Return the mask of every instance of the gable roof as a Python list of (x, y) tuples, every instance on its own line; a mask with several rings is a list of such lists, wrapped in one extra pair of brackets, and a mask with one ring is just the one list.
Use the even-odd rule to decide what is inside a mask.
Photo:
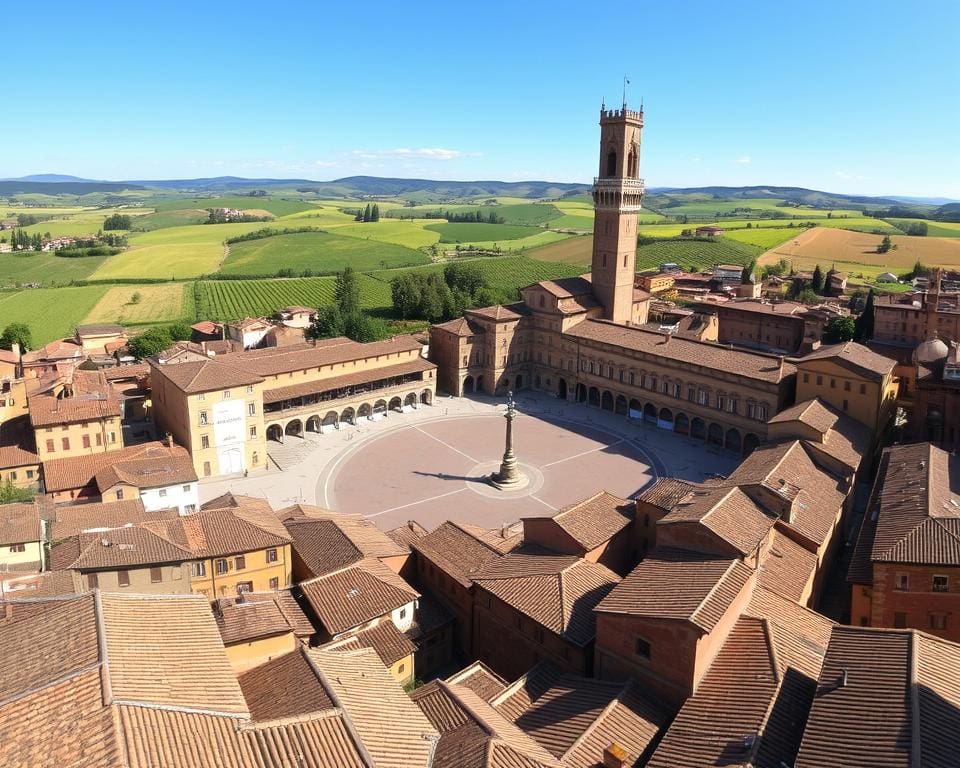
[(158, 358), (149, 359), (153, 375), (159, 374), (163, 376), (184, 393), (193, 394), (261, 383), (265, 380), (242, 365), (225, 362), (225, 358), (232, 355), (219, 355), (215, 358), (196, 361), (176, 362), (163, 362)]
[(632, 522), (634, 505), (631, 501), (616, 496), (605, 491), (600, 491), (587, 499), (570, 505), (554, 513), (550, 518), (574, 541), (586, 551), (590, 551), (608, 541)]
[(29, 415), (31, 425), (36, 428), (86, 421), (97, 421), (102, 419), (119, 417), (121, 413), (121, 402), (108, 383), (102, 372), (81, 370), (77, 369), (68, 375), (73, 394), (69, 396), (58, 397), (45, 391), (41, 391), (28, 395)]
[[(183, 465), (185, 450), (179, 446), (168, 446), (158, 440), (116, 450), (66, 458), (50, 459), (43, 462), (44, 485), (48, 493), (86, 488), (95, 482), (97, 474), (114, 465), (129, 465), (134, 476), (138, 474), (150, 475), (154, 472), (163, 472), (169, 469), (174, 473), (170, 485), (179, 483), (177, 472), (184, 472)], [(162, 480), (164, 474), (156, 474), (157, 481)], [(152, 485), (144, 487), (158, 487)]]
[(767, 424), (786, 425), (795, 422), (803, 425), (819, 434), (819, 439), (812, 439), (808, 436), (797, 432), (790, 436), (798, 438), (804, 437), (804, 444), (813, 454), (822, 453), (830, 456), (846, 465), (852, 471), (856, 471), (869, 449), (872, 433), (869, 427), (859, 422), (818, 398), (813, 398), (790, 407), (779, 413), (769, 420)]
[(285, 653), (240, 674), (238, 680), (253, 719), (257, 721), (267, 721), (298, 717), (327, 710), (336, 706), (330, 694), (316, 674), (304, 646), (299, 646), (295, 650)]
[(512, 553), (488, 564), (473, 575), (474, 582), (523, 614), (555, 634), (579, 646), (585, 646), (594, 640), (596, 625), (593, 609), (619, 581), (619, 576), (604, 566), (571, 556)]
[(612, 592), (597, 605), (596, 610), (608, 613), (619, 613), (656, 619), (676, 620), (689, 622), (705, 632), (711, 631), (750, 580), (753, 571), (739, 559), (718, 557), (690, 552), (657, 548), (614, 588)]
[(500, 557), (502, 553), (496, 548), (479, 537), (473, 528), (450, 521), (446, 521), (426, 535), (413, 542), (412, 547), (420, 554), (428, 559), (463, 586), (470, 587), (472, 583), (470, 577), (485, 564)]
[(188, 562), (195, 558), (192, 552), (144, 526), (132, 526), (112, 529), (96, 533), (83, 533), (70, 537), (51, 548), (50, 559), (50, 569), (84, 571), (107, 570)]
[(0, 546), (33, 542), (39, 542), (43, 539), (40, 511), (40, 505), (36, 502), (5, 504), (0, 505)]
[(182, 446), (171, 445), (165, 455), (148, 455), (115, 461), (96, 472), (94, 479), (101, 494), (117, 484), (127, 484), (144, 490), (148, 489), (196, 482), (198, 478), (189, 453)]
[(851, 341), (822, 346), (795, 361), (800, 368), (807, 361), (827, 360), (837, 364), (867, 378), (879, 380), (892, 373), (896, 363), (893, 359), (879, 354), (864, 345)]
[(692, 490), (675, 503), (668, 514), (657, 522), (657, 526), (668, 526), (687, 523), (695, 523), (705, 528), (727, 543), (742, 555), (749, 555), (755, 552), (775, 523), (776, 518), (766, 512), (738, 487), (715, 487), (708, 486)]
[(476, 661), (445, 679), (449, 683), (467, 687), (481, 698), (488, 702), (503, 692), (507, 685), (505, 680), (495, 673), (480, 661)]
[(177, 509), (169, 509), (147, 512), (140, 498), (110, 502), (74, 504), (53, 506), (50, 512), (50, 539), (55, 541), (77, 535), (83, 532), (94, 532), (132, 525), (138, 525), (144, 522), (159, 520), (172, 520), (178, 516)]
[(249, 504), (246, 497), (240, 497), (243, 501), (236, 506), (216, 509), (203, 509), (196, 513), (171, 520), (144, 524), (159, 531), (191, 552), (198, 558), (219, 557), (284, 546), (290, 542), (290, 538), (283, 526), (264, 504), (257, 500)]

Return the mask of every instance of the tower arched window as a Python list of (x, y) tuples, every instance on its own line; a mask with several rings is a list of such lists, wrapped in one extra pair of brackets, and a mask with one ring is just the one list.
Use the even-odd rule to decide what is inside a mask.
[(632, 145), (628, 156), (627, 173), (630, 178), (636, 178), (638, 174), (638, 155), (636, 146)]
[(607, 169), (606, 174), (609, 178), (617, 175), (617, 156), (615, 151), (611, 150), (607, 156)]

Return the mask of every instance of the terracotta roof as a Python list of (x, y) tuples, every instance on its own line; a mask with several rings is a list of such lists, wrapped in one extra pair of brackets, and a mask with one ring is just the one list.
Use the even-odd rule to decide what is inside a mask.
[(587, 552), (608, 541), (630, 524), (633, 519), (634, 503), (604, 491), (600, 491), (589, 498), (565, 507), (554, 514), (551, 519), (578, 544)]
[(133, 364), (126, 364), (118, 366), (114, 366), (102, 369), (102, 372), (106, 380), (111, 382), (116, 380), (128, 378), (141, 378), (149, 375), (150, 368), (148, 364), (144, 363), (135, 363)]
[(331, 709), (337, 706), (315, 672), (305, 647), (301, 646), (295, 650), (272, 659), (239, 675), (239, 683), (253, 721), (270, 721), (298, 717)]
[(472, 575), (475, 583), (550, 631), (579, 646), (586, 646), (594, 639), (596, 626), (593, 608), (606, 597), (619, 581), (619, 576), (604, 566), (575, 557), (565, 556), (513, 553), (487, 565)]
[(693, 490), (676, 502), (669, 513), (657, 522), (658, 526), (681, 525), (695, 523), (705, 528), (727, 543), (743, 556), (753, 554), (764, 540), (775, 523), (776, 518), (766, 512), (738, 487), (708, 487)]
[(960, 565), (960, 492), (955, 484), (960, 473), (960, 464), (945, 451), (929, 443), (889, 447), (883, 453), (873, 489), (863, 520), (847, 579), (856, 583), (872, 583), (872, 561), (950, 566)]
[(570, 298), (584, 296), (592, 296), (593, 288), (592, 283), (588, 276), (580, 276), (551, 280), (546, 280), (538, 282), (526, 287), (530, 287), (537, 286), (542, 288), (558, 298)]
[(885, 376), (891, 374), (896, 364), (894, 360), (874, 352), (866, 346), (852, 341), (823, 346), (816, 350), (805, 355), (795, 361), (801, 368), (804, 362), (816, 360), (829, 360), (868, 378), (879, 380)]
[(184, 448), (175, 445), (170, 447), (166, 456), (160, 457), (151, 456), (115, 462), (97, 472), (94, 479), (101, 494), (113, 486), (123, 483), (142, 489), (147, 489), (196, 482), (198, 478), (189, 454)]
[[(114, 528), (101, 533), (82, 533), (57, 544), (51, 548), (50, 569), (67, 569), (81, 571), (112, 569), (188, 562), (195, 559), (194, 553), (144, 526)], [(68, 563), (67, 551), (74, 558)]]
[(322, 673), (324, 685), (347, 715), (377, 768), (429, 768), (439, 734), (420, 710), (407, 696), (382, 663), (373, 650), (342, 651), (311, 649), (307, 654)]
[(32, 542), (40, 542), (43, 538), (39, 505), (33, 501), (28, 503), (0, 504), (0, 546)]
[(8, 420), (0, 425), (0, 469), (7, 469), (28, 466), (40, 466), (39, 457), (35, 450), (34, 435), (29, 423), (29, 416), (25, 414)]
[(465, 587), (471, 586), (471, 575), (487, 563), (501, 556), (501, 551), (482, 541), (464, 525), (448, 521), (441, 524), (435, 529), (412, 544), (415, 550)]
[(489, 702), (503, 692), (507, 685), (506, 681), (496, 674), (480, 661), (476, 661), (463, 669), (447, 678), (446, 682), (467, 687), (484, 700)]
[(667, 358), (682, 363), (720, 371), (746, 378), (769, 382), (778, 382), (796, 372), (795, 366), (785, 362), (782, 367), (776, 357), (734, 349), (714, 343), (683, 338), (672, 338), (668, 335), (596, 319), (588, 319), (563, 332), (565, 338), (578, 339), (588, 343), (600, 343), (643, 353), (655, 359)]
[(85, 325), (80, 325), (75, 328), (75, 332), (78, 337), (101, 335), (119, 335), (124, 333), (124, 327), (118, 324), (89, 324)]
[(690, 622), (705, 632), (711, 631), (747, 584), (754, 572), (739, 559), (713, 557), (696, 553), (658, 548), (639, 564), (597, 607), (597, 611)]
[(868, 427), (829, 405), (818, 397), (795, 405), (781, 412), (768, 421), (768, 424), (787, 424), (791, 422), (798, 422), (818, 434), (819, 439), (799, 429), (790, 435), (796, 438), (805, 438), (804, 445), (812, 452), (825, 454), (838, 460), (855, 472), (869, 449), (872, 433)]
[(432, 325), (430, 330), (439, 329), (460, 337), (469, 337), (483, 332), (483, 329), (474, 322), (465, 317), (461, 317), (445, 322)]
[(220, 323), (209, 321), (201, 321), (191, 325), (191, 329), (195, 330), (200, 333), (208, 335), (221, 332), (222, 326)]
[(523, 524), (519, 521), (510, 525), (505, 525), (498, 528), (486, 528), (460, 522), (459, 527), (478, 541), (494, 549), (501, 554), (506, 554), (516, 550), (523, 545)]
[(780, 315), (782, 316), (801, 315), (807, 311), (807, 307), (803, 304), (791, 301), (771, 302), (754, 299), (731, 301), (719, 306), (720, 313), (730, 310), (741, 312), (745, 312)]
[(413, 543), (429, 533), (424, 527), (415, 521), (408, 521), (407, 524), (385, 532), (394, 542), (408, 550), (412, 549)]
[(30, 613), (35, 606), (25, 602), (31, 599), (71, 595), (81, 591), (76, 589), (72, 572), (62, 570), (56, 571), (48, 570), (42, 572), (25, 574), (18, 576), (11, 576), (5, 579), (3, 592), (6, 599), (22, 601), (13, 607), (8, 603), (10, 616), (19, 617), (25, 607)]
[(406, 657), (415, 653), (417, 649), (416, 645), (389, 620), (383, 620), (372, 628), (361, 631), (352, 636), (358, 641), (361, 647), (373, 649), (377, 654), (384, 665), (388, 667)]
[(50, 537), (53, 542), (83, 533), (140, 524), (145, 522), (175, 519), (178, 515), (177, 509), (170, 509), (148, 512), (144, 508), (140, 498), (103, 503), (91, 503), (53, 506), (50, 524)]
[(517, 320), (521, 318), (521, 314), (508, 307), (501, 305), (495, 305), (493, 306), (466, 310), (466, 314), (470, 316), (478, 316), (498, 321), (509, 320)]
[(335, 635), (381, 617), (417, 599), (418, 593), (397, 575), (375, 558), (366, 558), (348, 567), (302, 582), (299, 586), (304, 597), (327, 632)]
[(277, 603), (272, 600), (248, 600), (245, 595), (243, 600), (229, 598), (216, 600), (213, 604), (213, 611), (224, 645), (248, 642), (293, 632), (292, 628)]
[[(137, 462), (133, 466), (137, 472), (142, 472), (152, 465), (160, 469), (181, 466), (184, 453), (184, 448), (178, 446), (168, 447), (164, 443), (157, 441), (146, 443), (117, 450), (59, 459), (49, 459), (43, 462), (44, 482), (46, 490), (50, 493), (84, 488), (94, 482), (98, 473), (114, 465), (129, 462)], [(171, 484), (176, 484), (182, 481), (174, 479)]]
[(428, 592), (419, 596), (412, 625), (403, 633), (414, 643), (418, 643), (442, 627), (453, 623), (455, 617), (440, 601)]
[(945, 767), (955, 765), (960, 746), (960, 649), (959, 645), (910, 630), (884, 630), (838, 626), (833, 631), (797, 759), (796, 768), (872, 766), (918, 766)]
[(758, 572), (757, 584), (796, 601), (805, 602), (808, 595), (807, 588), (811, 583), (817, 571), (818, 561), (817, 555), (801, 546), (778, 530), (774, 530), (770, 548), (764, 557)]
[(637, 497), (637, 501), (642, 501), (665, 510), (669, 510), (678, 502), (699, 486), (686, 481), (670, 477), (660, 477)]
[(190, 394), (250, 385), (263, 382), (263, 378), (252, 372), (238, 360), (235, 365), (223, 361), (231, 355), (219, 355), (215, 358), (199, 361), (192, 361), (177, 363), (160, 363), (158, 359), (151, 359), (152, 375), (162, 375), (184, 393)]
[(264, 403), (282, 402), (283, 400), (316, 394), (404, 375), (438, 369), (437, 365), (423, 358), (418, 358), (395, 365), (368, 369), (347, 374), (267, 390), (263, 394)]
[(241, 504), (240, 506), (217, 509), (203, 509), (195, 514), (179, 517), (169, 521), (145, 524), (191, 551), (195, 557), (220, 557), (269, 548), (281, 547), (291, 542), (285, 529), (272, 513), (263, 509), (260, 504)]
[(121, 416), (121, 404), (119, 399), (101, 374), (77, 370), (74, 375), (73, 381), (74, 394), (69, 397), (56, 397), (51, 394), (38, 393), (28, 396), (30, 422), (34, 428), (39, 428), (77, 422), (96, 421), (107, 418), (115, 418)]

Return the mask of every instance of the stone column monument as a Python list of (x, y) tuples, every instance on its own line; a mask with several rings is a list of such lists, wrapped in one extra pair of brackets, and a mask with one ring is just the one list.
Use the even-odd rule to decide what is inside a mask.
[(499, 471), (490, 476), (489, 480), (492, 485), (501, 490), (515, 490), (523, 487), (527, 484), (528, 479), (518, 466), (517, 460), (513, 447), (513, 422), (517, 413), (512, 391), (508, 395), (507, 409), (504, 415), (506, 420), (506, 427), (505, 450)]

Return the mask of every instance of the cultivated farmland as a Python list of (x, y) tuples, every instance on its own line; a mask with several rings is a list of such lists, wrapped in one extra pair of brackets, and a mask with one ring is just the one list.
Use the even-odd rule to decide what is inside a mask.
[(74, 329), (92, 309), (107, 290), (107, 286), (84, 286), (80, 287), (48, 288), (32, 289), (0, 294), (0, 326), (15, 322), (23, 322), (30, 328), (34, 345), (44, 344), (73, 334)]
[(130, 325), (149, 324), (181, 320), (191, 316), (194, 308), (187, 299), (188, 293), (192, 300), (193, 283), (168, 283), (156, 285), (127, 285), (110, 287), (84, 319), (85, 323), (112, 322)]
[(59, 257), (50, 252), (19, 251), (0, 253), (0, 286), (29, 283), (40, 283), (45, 286), (63, 285), (75, 280), (83, 280), (90, 276), (108, 257), (92, 257), (70, 258)]
[(530, 227), (502, 224), (464, 223), (439, 223), (427, 225), (426, 229), (440, 234), (440, 243), (467, 243), (480, 241), (489, 242), (496, 242), (523, 238), (535, 233)]

